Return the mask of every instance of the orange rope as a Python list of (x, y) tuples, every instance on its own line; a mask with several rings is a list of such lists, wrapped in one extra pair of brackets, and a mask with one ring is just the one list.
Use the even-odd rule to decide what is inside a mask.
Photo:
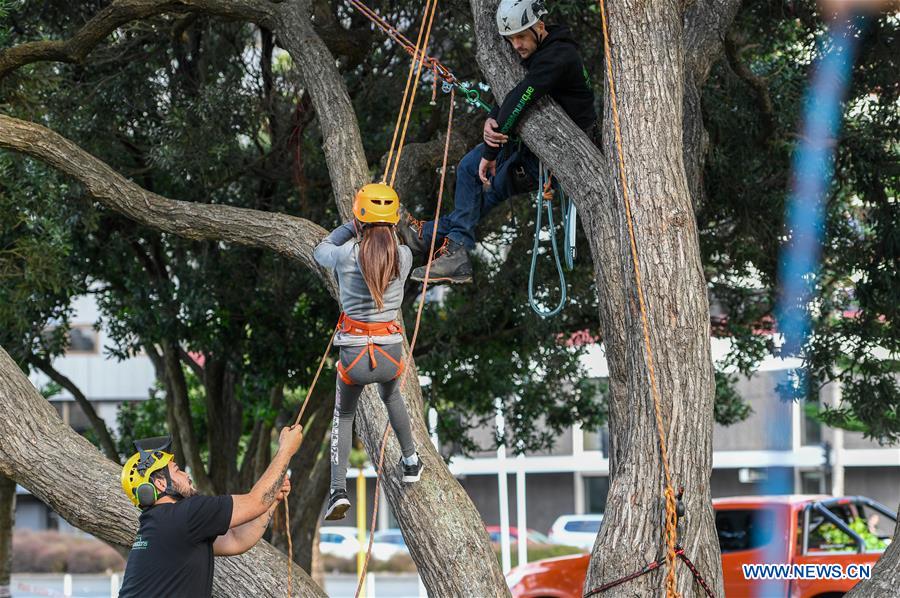
[[(373, 545), (374, 529), (378, 511), (380, 485), (387, 439), (391, 428), (387, 423), (383, 434), (379, 452), (379, 456), (375, 482), (373, 512), (369, 529), (371, 530), (366, 557), (355, 596), (359, 597), (366, 575)], [(423, 284), (412, 339), (410, 343), (405, 370), (410, 372), (413, 358), (413, 352), (419, 332), (433, 257), (436, 239), (433, 233), (431, 241)], [(441, 172), (439, 191), (434, 219), (435, 223), (439, 221), (441, 210), (445, 178), (447, 168), (454, 111), (455, 90), (450, 91), (450, 105)]]
[[(390, 181), (389, 185), (393, 187), (396, 177), (411, 114), (415, 96), (415, 90), (418, 85), (424, 63), (425, 51), (427, 48), (429, 40), (437, 5), (437, 0), (433, 0), (430, 5), (430, 12), (428, 16), (428, 22), (425, 32), (425, 36), (421, 50), (422, 55), (418, 61), (413, 60), (413, 67), (418, 63), (409, 101), (406, 110), (401, 136), (396, 149), (396, 155), (392, 168)], [(429, 11), (429, 6), (426, 4), (426, 11)]]
[[(308, 403), (312, 395), (325, 363), (332, 347), (334, 339), (339, 328), (338, 324), (334, 330), (319, 364), (315, 375), (297, 416), (294, 422), (295, 426), (299, 424)], [(289, 497), (284, 497), (285, 523), (285, 532), (287, 537), (288, 549), (287, 559), (288, 581), (288, 588), (287, 597), (291, 598), (292, 594), (292, 565), (293, 561), (292, 540), (290, 526), (289, 501)]]
[(287, 594), (288, 598), (292, 597), (292, 557), (293, 553), (292, 544), (292, 539), (290, 529), (289, 497), (285, 495), (283, 502), (284, 502), (285, 520), (285, 532), (287, 537), (288, 551), (288, 583)]
[(666, 436), (661, 413), (661, 399), (655, 374), (646, 302), (644, 297), (638, 259), (638, 253), (625, 171), (624, 155), (611, 58), (611, 54), (605, 4), (603, 0), (599, 0), (602, 23), (605, 55), (619, 167), (620, 177), (626, 213), (630, 244), (641, 317), (648, 369), (649, 373), (665, 484), (664, 494), (666, 515), (665, 522), (666, 564), (667, 572), (665, 585), (667, 598), (677, 597), (676, 558), (677, 513), (675, 495), (670, 473)]
[[(398, 113), (392, 140), (389, 149), (385, 172), (381, 182), (385, 183), (392, 164), (393, 157), (405, 109), (409, 103), (410, 111), (415, 95), (415, 86), (418, 82), (418, 73), (415, 65), (419, 64), (419, 71), (423, 61), (424, 49), (427, 45), (427, 39), (430, 34), (429, 13), (432, 6), (436, 4), (437, 0), (427, 0), (414, 51), (413, 57), (408, 74), (400, 109)], [(413, 80), (414, 72), (416, 84), (411, 86)], [(424, 48), (422, 43), (423, 37), (425, 37)], [(404, 124), (404, 137), (406, 124)]]

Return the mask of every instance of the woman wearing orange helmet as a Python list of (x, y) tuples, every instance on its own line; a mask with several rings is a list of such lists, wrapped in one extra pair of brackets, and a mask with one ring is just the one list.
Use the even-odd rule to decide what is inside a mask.
[(316, 247), (314, 257), (319, 264), (333, 271), (337, 279), (343, 311), (334, 343), (340, 350), (340, 361), (338, 365), (337, 396), (331, 438), (331, 492), (325, 518), (329, 520), (342, 519), (351, 505), (346, 493), (346, 472), (352, 440), (352, 426), (359, 397), (366, 384), (377, 383), (379, 393), (387, 408), (391, 425), (401, 445), (403, 482), (418, 482), (423, 466), (416, 453), (409, 417), (398, 386), (403, 366), (401, 325), (395, 320), (402, 302), (404, 283), (411, 269), (412, 257), (409, 248), (398, 243), (395, 226), (399, 220), (399, 197), (389, 185), (369, 183), (356, 194), (353, 207), (354, 220), (337, 228)]

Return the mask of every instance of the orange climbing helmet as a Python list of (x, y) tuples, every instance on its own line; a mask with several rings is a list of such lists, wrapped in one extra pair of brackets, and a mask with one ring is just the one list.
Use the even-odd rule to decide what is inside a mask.
[(368, 224), (397, 224), (399, 220), (399, 210), (400, 204), (398, 195), (392, 187), (383, 183), (371, 183), (362, 187), (356, 194), (353, 205), (353, 213), (360, 222)]

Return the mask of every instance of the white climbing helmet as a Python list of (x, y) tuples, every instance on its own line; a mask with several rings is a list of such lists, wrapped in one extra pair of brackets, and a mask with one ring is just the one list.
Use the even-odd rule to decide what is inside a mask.
[(542, 16), (548, 14), (544, 4), (544, 0), (501, 0), (496, 15), (496, 20), (499, 32), (503, 36), (512, 35), (527, 30), (536, 24)]

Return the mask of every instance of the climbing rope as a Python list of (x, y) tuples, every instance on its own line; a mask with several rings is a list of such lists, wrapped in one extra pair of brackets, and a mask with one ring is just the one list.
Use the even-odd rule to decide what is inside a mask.
[(485, 111), (490, 111), (490, 107), (481, 100), (480, 93), (477, 89), (470, 88), (463, 83), (444, 65), (437, 59), (426, 54), (423, 49), (419, 50), (419, 44), (414, 44), (397, 29), (372, 9), (359, 0), (348, 0), (349, 4), (374, 24), (412, 56), (414, 62), (419, 59), (430, 69), (435, 77), (435, 84), (438, 78), (442, 80), (444, 93), (449, 93), (450, 89), (456, 88), (463, 96), (467, 102)]
[(666, 598), (674, 598), (678, 596), (676, 570), (677, 546), (677, 512), (676, 501), (669, 464), (666, 435), (661, 412), (661, 397), (656, 379), (650, 337), (648, 311), (643, 291), (633, 219), (627, 184), (624, 155), (611, 57), (611, 53), (605, 3), (604, 0), (599, 0), (604, 44), (604, 50), (615, 136), (620, 178), (625, 208), (630, 247), (641, 318), (644, 341), (660, 451), (661, 462), (664, 476), (665, 516), (665, 525), (664, 538), (666, 546), (665, 564), (667, 572), (665, 584)]
[[(324, 353), (320, 361), (312, 382), (307, 392), (298, 414), (293, 425), (295, 426), (299, 424), (315, 388), (325, 363), (332, 348), (333, 342), (339, 328), (340, 324), (338, 324), (332, 333)], [(285, 530), (288, 546), (287, 562), (288, 580), (288, 586), (287, 597), (291, 598), (292, 594), (292, 557), (293, 553), (292, 546), (292, 538), (290, 528), (290, 522), (289, 501), (287, 495), (283, 501), (284, 506)]]
[[(536, 220), (528, 287), (528, 297), (530, 306), (537, 315), (543, 318), (553, 317), (562, 311), (567, 299), (567, 290), (565, 276), (560, 260), (552, 207), (553, 190), (551, 186), (551, 178), (549, 172), (541, 163), (539, 167), (539, 183), (536, 195)], [(540, 247), (540, 237), (542, 230), (542, 212), (546, 207), (548, 226), (553, 255), (559, 279), (560, 291), (560, 298), (556, 307), (546, 310), (540, 306), (535, 298), (534, 288), (538, 254)], [(564, 206), (564, 226), (568, 226), (569, 219), (565, 213), (565, 204)], [(564, 236), (567, 240), (569, 236), (566, 230)], [(566, 257), (570, 253), (566, 251)], [(566, 201), (563, 195), (562, 200)]]
[[(417, 38), (412, 60), (408, 74), (400, 109), (398, 113), (394, 131), (388, 153), (385, 172), (381, 182), (393, 186), (395, 179), (414, 101), (415, 93), (424, 63), (425, 53), (430, 36), (437, 0), (427, 0)], [(390, 183), (386, 182), (390, 171)]]

